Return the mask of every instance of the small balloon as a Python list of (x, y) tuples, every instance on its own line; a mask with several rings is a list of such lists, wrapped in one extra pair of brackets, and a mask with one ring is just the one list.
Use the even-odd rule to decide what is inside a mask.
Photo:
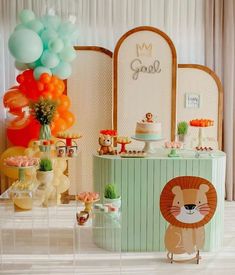
[(34, 19), (35, 19), (35, 15), (33, 11), (28, 9), (25, 9), (21, 11), (19, 15), (19, 18), (22, 23), (25, 24), (30, 21)]
[(41, 21), (45, 27), (46, 28), (51, 28), (57, 30), (61, 22), (61, 20), (59, 16), (53, 15), (46, 15), (41, 18)]
[(48, 46), (49, 50), (55, 53), (57, 53), (61, 52), (62, 48), (63, 50), (64, 45), (63, 40), (59, 38), (55, 38), (57, 39), (50, 40)]
[(43, 31), (44, 27), (40, 20), (36, 19), (29, 21), (26, 25), (28, 28), (39, 34)]
[(68, 78), (71, 74), (72, 68), (71, 70), (71, 65), (69, 63), (62, 61), (56, 66), (56, 67), (52, 69), (52, 71), (53, 75), (54, 75), (63, 80)]
[(61, 37), (68, 37), (76, 30), (76, 26), (70, 22), (68, 21), (69, 22), (62, 23), (59, 27), (58, 32)]
[(63, 111), (61, 114), (61, 116), (66, 122), (68, 128), (69, 128), (73, 125), (75, 121), (75, 117), (74, 114), (69, 111)]
[(41, 38), (43, 42), (44, 47), (48, 47), (49, 41), (56, 39), (58, 35), (56, 31), (52, 29), (46, 29), (42, 32), (41, 37)]
[(30, 63), (35, 61), (41, 56), (43, 49), (43, 45), (41, 40), (37, 33), (31, 30), (27, 29), (22, 29), (16, 31), (12, 33), (8, 41), (8, 45), (11, 55), (18, 61), (24, 63)]
[(14, 31), (15, 31), (23, 29), (27, 29), (27, 27), (23, 24), (19, 24), (15, 27)]
[(27, 70), (28, 69), (28, 65), (24, 63), (22, 63), (16, 60), (15, 63), (16, 70), (17, 69), (21, 71)]
[(42, 55), (40, 60), (41, 60), (42, 65), (48, 68), (53, 68), (57, 66), (59, 64), (60, 60), (57, 54), (54, 53), (49, 51), (50, 50), (44, 50), (43, 54)]
[(66, 62), (70, 62), (76, 58), (76, 52), (74, 48), (72, 47), (65, 47), (59, 54), (60, 59)]
[(57, 108), (57, 110), (60, 112), (64, 112), (62, 111), (68, 110), (69, 106), (70, 108), (71, 102), (68, 96), (67, 96), (63, 94), (63, 95), (60, 96), (58, 102), (59, 100), (59, 104)]
[(50, 69), (46, 68), (48, 67), (38, 66), (40, 67), (36, 67), (34, 70), (33, 74), (35, 79), (38, 80), (39, 80), (39, 79), (41, 75), (41, 74), (46, 73), (50, 75), (52, 74)]

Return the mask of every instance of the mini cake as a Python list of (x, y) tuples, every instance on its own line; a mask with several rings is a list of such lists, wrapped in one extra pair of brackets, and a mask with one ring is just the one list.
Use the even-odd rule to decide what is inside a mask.
[(140, 122), (137, 122), (136, 126), (135, 135), (136, 138), (144, 139), (149, 140), (160, 139), (162, 136), (161, 128), (161, 124), (160, 122), (156, 122), (153, 118), (153, 116), (151, 113), (147, 113), (146, 116), (147, 117)]

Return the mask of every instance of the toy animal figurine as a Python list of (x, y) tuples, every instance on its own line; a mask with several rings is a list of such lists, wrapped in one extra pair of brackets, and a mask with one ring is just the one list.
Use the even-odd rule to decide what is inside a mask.
[[(195, 260), (198, 264), (200, 258), (199, 251), (204, 247), (205, 235), (204, 225), (209, 222), (213, 216), (216, 209), (217, 199), (216, 191), (213, 185), (205, 179), (199, 177), (187, 176), (175, 178), (168, 182), (161, 193), (160, 202), (160, 207), (163, 217), (170, 223), (165, 233), (165, 245), (168, 251), (167, 256), (171, 263), (174, 262), (183, 262)], [(196, 253), (196, 256), (190, 259), (184, 260), (173, 260), (173, 254), (185, 254), (183, 253), (191, 254)]]
[(149, 112), (147, 113), (146, 113), (145, 117), (142, 121), (142, 122), (153, 123), (154, 122), (153, 118), (153, 114)]
[(112, 137), (110, 135), (100, 134), (99, 141), (100, 148), (98, 150), (99, 155), (115, 155), (116, 153), (116, 152), (112, 146)]

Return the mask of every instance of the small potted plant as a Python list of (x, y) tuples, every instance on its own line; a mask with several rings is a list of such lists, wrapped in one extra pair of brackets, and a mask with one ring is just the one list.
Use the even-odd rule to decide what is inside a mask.
[(52, 162), (51, 159), (47, 158), (42, 158), (39, 163), (39, 169), (37, 171), (37, 177), (38, 181), (42, 182), (43, 183), (48, 183), (52, 181), (54, 173), (53, 172)]
[(177, 128), (178, 139), (180, 142), (184, 142), (185, 140), (185, 136), (187, 135), (188, 129), (188, 123), (186, 121), (182, 121), (178, 123)]
[(109, 203), (111, 204), (119, 209), (121, 206), (121, 196), (117, 194), (116, 185), (114, 184), (108, 184), (105, 186), (104, 195), (104, 203)]

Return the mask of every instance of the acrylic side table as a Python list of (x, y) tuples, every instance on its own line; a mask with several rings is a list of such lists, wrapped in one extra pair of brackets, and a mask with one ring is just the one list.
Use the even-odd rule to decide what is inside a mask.
[(222, 246), (223, 236), (225, 173), (226, 157), (224, 153), (220, 151), (213, 153), (213, 156), (203, 155), (199, 157), (195, 157), (195, 152), (180, 150), (180, 157), (176, 158), (167, 158), (168, 150), (158, 148), (155, 155), (144, 158), (128, 158), (123, 159), (118, 156), (110, 156), (106, 155), (102, 156), (94, 155), (93, 159), (94, 175), (94, 190), (102, 194), (107, 183), (115, 183), (122, 198), (122, 251), (133, 251), (137, 252), (146, 251), (165, 251), (164, 240), (165, 231), (167, 227), (167, 223), (161, 215), (159, 205), (160, 193), (167, 182), (171, 179), (178, 176), (198, 176), (207, 179), (212, 182), (216, 189), (218, 199), (216, 212), (212, 220), (206, 226), (206, 230), (205, 251), (214, 251), (219, 250)]
[[(74, 228), (75, 236), (75, 253), (74, 251), (75, 258), (75, 262), (76, 270), (78, 274), (87, 270), (93, 274), (120, 274), (121, 270), (121, 217), (120, 213), (101, 213), (97, 211), (94, 211), (91, 217), (85, 225), (79, 225), (75, 224), (75, 230)], [(104, 260), (108, 258), (108, 261)]]

